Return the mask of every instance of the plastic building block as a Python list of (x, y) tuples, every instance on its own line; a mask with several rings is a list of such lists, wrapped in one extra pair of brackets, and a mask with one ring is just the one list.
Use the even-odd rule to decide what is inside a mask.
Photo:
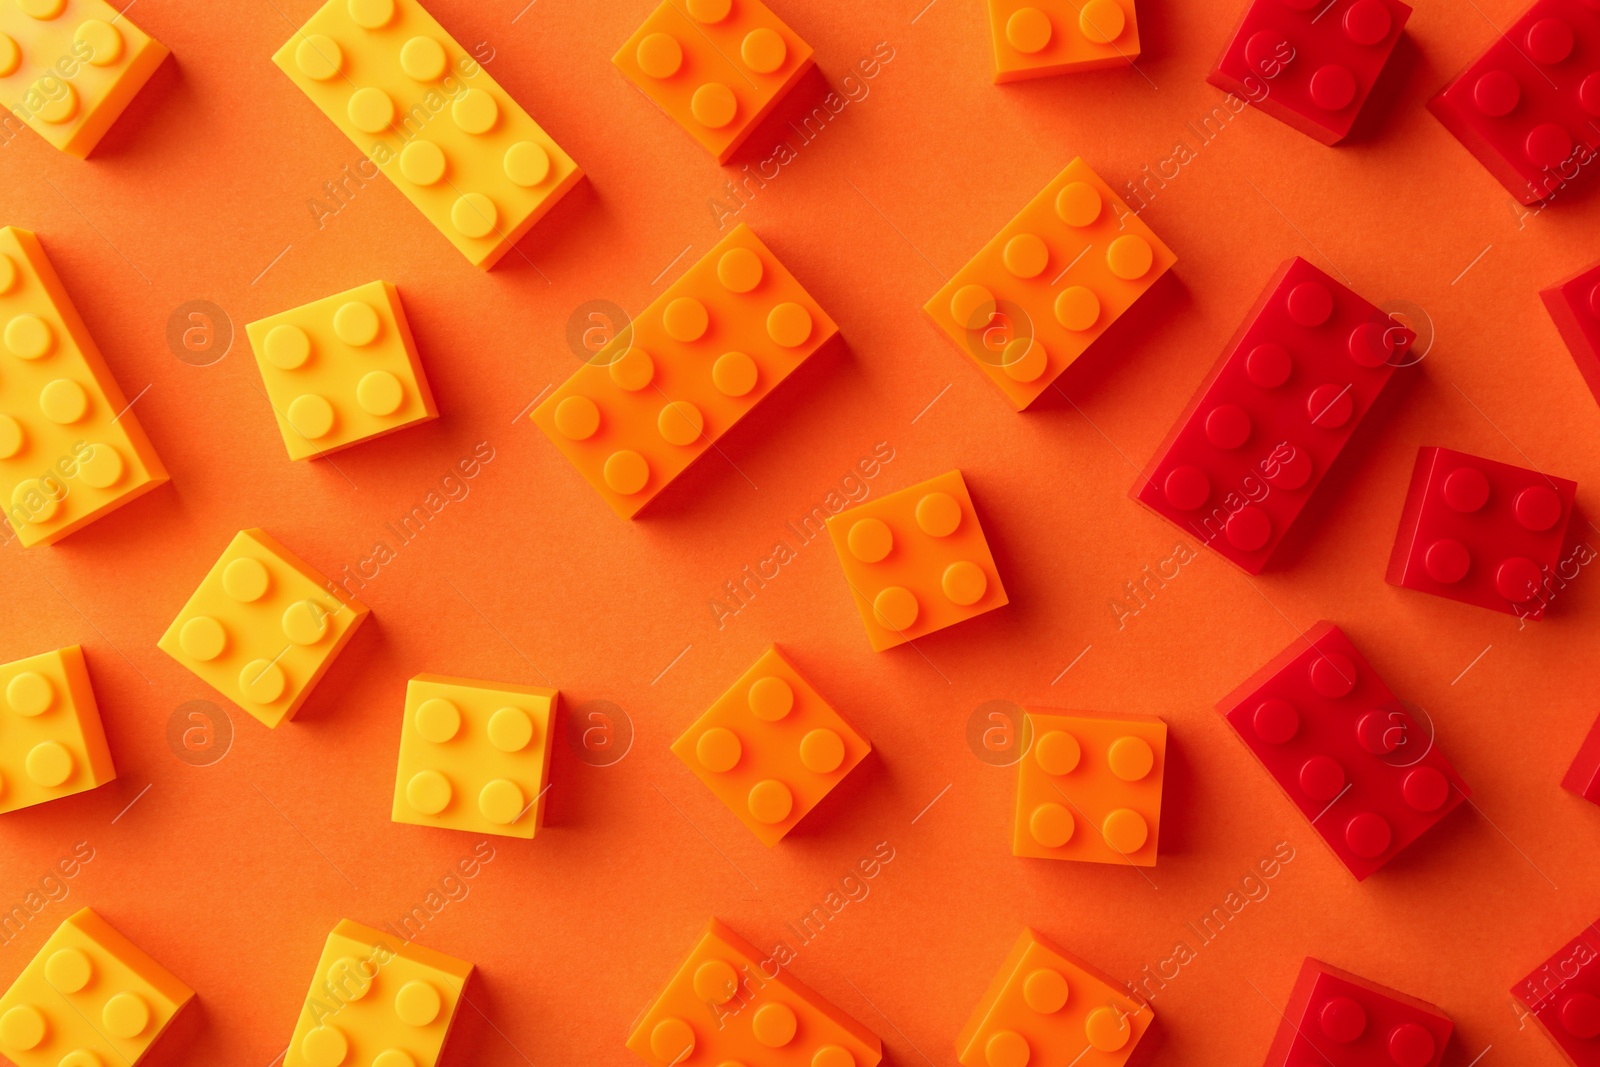
[(628, 1038), (627, 1047), (652, 1067), (724, 1067), (732, 1063), (781, 1067), (877, 1067), (883, 1058), (880, 1039), (790, 974), (718, 920), (714, 919), (661, 995), (644, 1013)]
[(1591, 393), (1600, 401), (1600, 263), (1586, 269), (1542, 291), (1541, 296)]
[(1595, 1067), (1600, 1064), (1600, 924), (1591, 924), (1511, 989), (1512, 996), (1526, 1006), (1550, 1039), (1575, 1067)]
[(271, 728), (293, 717), (370, 610), (357, 599), (342, 600), (332, 592), (330, 582), (261, 529), (240, 531), (160, 640), (158, 646), (212, 687)]
[(744, 675), (673, 743), (672, 750), (768, 847), (776, 844), (803, 818), (871, 751), (871, 743), (854, 730), (775, 648), (771, 646)]
[(1251, 751), (1358, 881), (1376, 871), (1471, 795), (1469, 789), (1434, 742), (1430, 722), (1419, 722), (1408, 712), (1349, 639), (1331, 622), (1319, 622), (1216, 705)]
[(64, 920), (0, 1000), (0, 1050), (18, 1067), (98, 1067), (105, 1064), (132, 1067), (142, 1059), (177, 1014), (194, 996), (194, 992), (90, 909), (84, 908)]
[(928, 301), (923, 311), (1019, 411), (1027, 407), (1177, 261), (1175, 255), (1081, 158), (1075, 159)]
[(1267, 1057), (1265, 1067), (1299, 1067), (1313, 1063), (1333, 1067), (1438, 1067), (1454, 1024), (1433, 1005), (1308, 958), (1304, 962)]
[(1153, 1020), (1153, 1009), (1124, 995), (1113, 979), (1025, 928), (957, 1039), (957, 1060), (965, 1067), (1008, 1067), (1026, 1064), (1071, 1064), (1086, 1067), (1114, 1067), (1126, 1063)]
[(284, 1067), (335, 1067), (339, 1065), (383, 1067), (436, 1067), (474, 965), (345, 919), (329, 934), (284, 1060)]
[(50, 544), (169, 480), (166, 472), (34, 234), (14, 227), (0, 228), (0, 504), (22, 545)]
[(0, 666), (0, 690), (5, 696), (0, 708), (0, 814), (95, 788), (115, 778), (115, 771), (81, 648), (76, 645)]
[(612, 64), (721, 163), (725, 163), (814, 63), (812, 48), (759, 0), (664, 0), (613, 57)]
[(1190, 532), (1249, 573), (1259, 573), (1373, 404), (1414, 339), (1413, 333), (1306, 261), (1295, 257), (1280, 267), (1133, 487), (1131, 497)]
[(531, 417), (620, 517), (631, 518), (838, 331), (836, 325), (748, 227), (741, 223), (535, 409)]
[(883, 651), (1009, 603), (961, 472), (956, 470), (829, 517), (825, 522), (874, 650)]
[(1597, 720), (1588, 733), (1561, 784), (1563, 788), (1582, 798), (1600, 804), (1600, 720)]
[(1166, 759), (1167, 724), (1153, 716), (1029, 709), (1023, 735), (1032, 739), (1030, 749), (1018, 763), (1018, 786), (1012, 850), (1017, 856), (1155, 867), (1157, 859), (1160, 809)]
[(1072, 0), (988, 0), (989, 18), (995, 56), (996, 84), (1075, 71), (1087, 71), (1129, 65), (1141, 54), (1134, 0), (1088, 0), (1080, 5)]
[(1386, 577), (1391, 584), (1535, 620), (1542, 618), (1546, 604), (1546, 578), (1559, 564), (1576, 491), (1573, 481), (1443, 448), (1424, 447), (1419, 452)]
[(328, 0), (272, 58), (276, 64), (473, 264), (488, 270), (584, 176), (578, 166), (416, 0)]

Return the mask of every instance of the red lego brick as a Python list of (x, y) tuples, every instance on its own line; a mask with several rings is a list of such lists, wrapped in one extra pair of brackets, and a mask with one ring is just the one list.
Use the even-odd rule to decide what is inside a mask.
[(1526, 1006), (1551, 1040), (1575, 1067), (1600, 1067), (1600, 928), (1592, 924), (1511, 989), (1512, 996)]
[(1600, 403), (1600, 264), (1596, 264), (1542, 291), (1541, 296), (1580, 372), (1593, 395)]
[(1281, 266), (1130, 492), (1131, 497), (1193, 534), (1250, 573), (1259, 573), (1395, 370), (1416, 335), (1303, 259), (1293, 258)]
[(1600, 719), (1591, 728), (1561, 783), (1563, 788), (1576, 795), (1595, 803), (1600, 803)]
[(1453, 1022), (1433, 1005), (1308, 958), (1304, 962), (1266, 1060), (1265, 1067), (1298, 1067), (1315, 1064), (1321, 1067), (1438, 1067), (1453, 1029)]
[(1469, 789), (1434, 742), (1430, 724), (1415, 721), (1350, 640), (1331, 622), (1318, 623), (1216, 705), (1269, 773), (1358, 880), (1377, 870), (1471, 795)]
[(1324, 144), (1333, 145), (1346, 137), (1392, 52), (1412, 9), (1398, 0), (1263, 0), (1252, 0), (1207, 79), (1209, 83), (1250, 101), (1262, 111)]
[(1573, 507), (1576, 482), (1438, 447), (1420, 448), (1386, 577), (1391, 584), (1535, 620), (1542, 617), (1547, 601), (1546, 589), (1561, 555)]

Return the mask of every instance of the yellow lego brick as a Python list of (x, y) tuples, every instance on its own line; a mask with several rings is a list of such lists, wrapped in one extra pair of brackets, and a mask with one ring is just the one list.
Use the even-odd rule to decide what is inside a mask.
[(324, 455), (435, 417), (438, 413), (395, 285), (376, 281), (249, 324), (246, 328), (278, 425), (291, 459), (299, 460)]
[(274, 55), (273, 60), (473, 264), (488, 270), (584, 175), (575, 163), (416, 0), (330, 0)]
[(987, 0), (995, 60), (996, 84), (1075, 71), (1086, 71), (1130, 65), (1140, 54), (1140, 43), (1134, 0)]
[(64, 920), (0, 1000), (0, 1050), (18, 1067), (132, 1067), (140, 1061), (178, 1013), (194, 996), (193, 991), (91, 910), (86, 907)]
[(423, 674), (412, 678), (408, 685), (392, 814), (394, 822), (532, 839), (542, 824), (553, 744), (552, 730), (559, 691), (554, 689)]
[(474, 965), (345, 919), (329, 935), (283, 1063), (287, 1067), (435, 1067)]
[(324, 577), (259, 528), (239, 532), (157, 644), (160, 648), (211, 686), (271, 728), (293, 718), (319, 680), (370, 612), (358, 599), (341, 600)]
[(0, 504), (22, 545), (51, 544), (168, 480), (168, 476), (34, 234), (14, 227), (0, 228)]
[(95, 788), (115, 778), (115, 771), (81, 648), (76, 645), (0, 666), (0, 690), (5, 696), (0, 708), (0, 814)]

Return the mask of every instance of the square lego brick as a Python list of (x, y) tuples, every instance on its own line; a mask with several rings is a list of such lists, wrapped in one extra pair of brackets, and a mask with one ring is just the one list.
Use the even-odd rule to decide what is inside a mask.
[(1587, 734), (1561, 783), (1562, 787), (1575, 795), (1595, 803), (1600, 803), (1600, 720), (1598, 718)]
[(436, 1067), (474, 965), (346, 919), (337, 925), (327, 940), (283, 1062), (284, 1067), (325, 1067), (329, 1065), (369, 1065), (381, 1067)]
[(89, 908), (83, 908), (62, 922), (0, 1000), (0, 1050), (18, 1067), (135, 1067), (180, 1011), (194, 996), (193, 991)]
[(542, 825), (553, 744), (552, 734), (558, 693), (555, 689), (423, 674), (408, 682), (392, 816), (394, 822), (532, 839)]
[(271, 728), (294, 717), (319, 680), (370, 612), (360, 601), (336, 597), (330, 582), (261, 529), (240, 531), (159, 641), (158, 646), (212, 687)]
[(1310, 1064), (1337, 1067), (1438, 1067), (1453, 1029), (1453, 1022), (1433, 1005), (1309, 958), (1304, 962), (1267, 1057), (1265, 1067), (1299, 1067)]
[(887, 650), (1009, 603), (961, 472), (956, 470), (828, 517), (826, 526), (875, 651)]
[(925, 314), (1019, 411), (1028, 407), (1176, 262), (1176, 256), (1080, 157), (1070, 163), (924, 305)]
[(246, 329), (264, 380), (267, 395), (291, 459), (299, 460), (322, 456), (433, 418), (438, 414), (397, 289), (388, 282), (373, 282), (249, 324)]
[(1529, 1010), (1548, 1037), (1575, 1067), (1597, 1067), (1600, 1063), (1600, 924), (1591, 924), (1512, 988), (1511, 995)]
[(612, 58), (617, 69), (720, 162), (724, 164), (813, 65), (813, 49), (760, 0), (664, 0)]
[(1161, 800), (1166, 760), (1167, 724), (1154, 716), (1027, 709), (1023, 735), (1032, 741), (1019, 764), (1012, 851), (1017, 856), (1155, 867), (1157, 860)]
[(1437, 745), (1431, 719), (1413, 714), (1390, 690), (1355, 645), (1331, 622), (1319, 622), (1216, 705), (1249, 749), (1358, 881), (1376, 871), (1468, 798), (1470, 791)]
[(416, 0), (329, 0), (273, 55), (273, 61), (311, 99), (469, 261), (487, 271), (584, 176), (576, 164)]
[(0, 690), (5, 696), (0, 708), (0, 814), (95, 788), (115, 778), (115, 771), (81, 648), (75, 645), (0, 666)]
[(1130, 65), (1141, 53), (1134, 0), (1087, 0), (1086, 4), (1069, 0), (988, 0), (988, 12), (995, 59), (995, 83), (1003, 83), (1076, 71), (1086, 71)]
[(1533, 620), (1543, 618), (1552, 575), (1560, 562), (1575, 498), (1576, 482), (1443, 448), (1423, 447), (1419, 451), (1386, 576), (1388, 583)]
[(881, 1039), (797, 979), (717, 919), (713, 920), (666, 988), (639, 1019), (625, 1044), (651, 1067), (724, 1067), (731, 1063), (783, 1067), (876, 1067), (882, 1060)]
[(766, 846), (775, 845), (830, 792), (872, 750), (869, 742), (847, 723), (775, 647), (770, 647), (745, 674), (674, 742), (671, 749)]
[(957, 1039), (957, 1061), (965, 1067), (1023, 1064), (1115, 1067), (1127, 1062), (1154, 1019), (1150, 1005), (1130, 999), (1111, 978), (1043, 938), (1031, 929), (1024, 929)]
[(169, 480), (167, 474), (34, 233), (12, 227), (0, 227), (0, 505), (22, 545), (51, 544)]
[(532, 411), (532, 419), (620, 517), (631, 518), (837, 332), (837, 326), (755, 234), (742, 222)]
[(1600, 402), (1600, 263), (1585, 269), (1541, 291), (1541, 297), (1586, 384), (1596, 399)]

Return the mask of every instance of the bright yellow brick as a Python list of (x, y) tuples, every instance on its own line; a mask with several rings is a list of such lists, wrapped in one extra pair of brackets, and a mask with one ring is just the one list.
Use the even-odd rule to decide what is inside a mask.
[(115, 778), (115, 771), (80, 646), (73, 646), (0, 666), (0, 692), (5, 696), (0, 708), (0, 814), (95, 788)]

